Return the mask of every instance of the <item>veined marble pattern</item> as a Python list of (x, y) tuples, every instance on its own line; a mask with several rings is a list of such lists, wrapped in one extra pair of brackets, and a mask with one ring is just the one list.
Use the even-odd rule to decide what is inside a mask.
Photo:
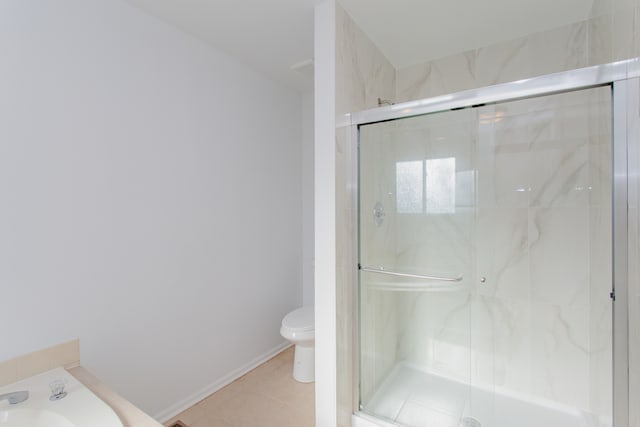
[[(396, 305), (380, 308), (389, 327), (381, 327), (383, 338), (369, 337), (383, 354), (376, 368), (378, 381), (390, 365), (387, 356), (396, 353), (398, 358), (418, 361), (431, 356), (430, 367), (456, 371), (456, 363), (435, 363), (445, 349), (465, 340), (461, 319), (471, 319), (471, 372), (457, 371), (477, 382), (488, 382), (553, 397), (602, 414), (610, 410), (610, 302), (602, 296), (610, 276), (610, 266), (603, 259), (609, 252), (608, 237), (593, 230), (607, 230), (611, 220), (608, 214), (610, 169), (607, 119), (600, 114), (609, 104), (590, 102), (587, 120), (578, 102), (543, 103), (530, 103), (519, 111), (492, 106), (478, 116), (479, 126), (476, 183), (478, 213), (474, 227), (477, 240), (471, 251), (477, 271), (473, 281), (485, 276), (487, 283), (453, 305), (454, 297), (442, 294), (427, 301), (413, 293), (401, 294)], [(586, 22), (397, 71), (396, 101), (409, 100), (609, 61), (613, 57), (631, 56), (624, 52), (638, 53), (638, 1), (626, 1), (627, 13), (613, 13), (612, 6), (597, 0), (594, 7), (604, 6)], [(385, 242), (382, 252), (369, 246), (370, 259), (393, 265), (393, 251), (403, 247), (400, 265), (412, 265), (425, 257), (433, 259), (435, 251), (406, 243), (417, 237), (409, 231), (402, 239), (388, 232), (374, 236), (369, 243)], [(444, 306), (456, 313), (429, 320), (432, 333), (425, 336), (415, 315), (425, 305), (435, 317)], [(568, 253), (573, 255), (570, 262), (540, 272), (533, 267)], [(359, 92), (348, 95), (371, 108), (378, 93), (365, 100), (368, 86), (358, 83)], [(370, 204), (383, 195), (393, 206), (392, 190), (368, 196)], [(553, 240), (554, 233), (575, 230), (571, 238)], [(394, 214), (387, 214), (389, 230), (398, 226)], [(384, 75), (372, 68), (368, 80)], [(586, 236), (579, 232), (581, 224), (591, 230)], [(486, 171), (494, 171), (492, 178), (483, 180)], [(399, 329), (395, 342), (390, 331)], [(614, 49), (615, 40), (626, 40)], [(636, 416), (635, 427), (640, 426), (640, 416)], [(356, 71), (361, 77), (369, 72)], [(377, 192), (384, 185), (381, 178)]]
[(535, 301), (539, 301), (564, 307), (586, 306), (589, 302), (589, 245), (597, 242), (589, 242), (589, 209), (569, 207), (531, 209), (529, 223), (529, 248), (531, 291), (531, 298)]
[(590, 27), (585, 21), (556, 29), (531, 35), (517, 39), (462, 53), (397, 70), (396, 87), (398, 101), (402, 102), (491, 85), (583, 67), (588, 64), (588, 47), (587, 36)]
[[(360, 187), (361, 228), (370, 232), (360, 234), (361, 244), (361, 259), (368, 265), (377, 267), (384, 266), (388, 268), (395, 266), (395, 258), (396, 236), (394, 232), (396, 227), (395, 170), (393, 144), (388, 141), (387, 133), (381, 130), (379, 125), (362, 128), (362, 138), (367, 140), (367, 145), (375, 145), (378, 149), (374, 150), (364, 149), (360, 150), (360, 162), (362, 166), (360, 171), (361, 179), (368, 184)], [(382, 208), (379, 226), (376, 220), (374, 209), (378, 203)], [(369, 172), (369, 166), (374, 172)]]
[[(352, 355), (354, 351), (354, 335), (356, 327), (353, 322), (354, 296), (357, 283), (354, 273), (355, 261), (354, 256), (357, 243), (354, 239), (356, 213), (352, 211), (355, 204), (352, 147), (346, 115), (352, 112), (377, 107), (377, 97), (393, 100), (395, 96), (395, 70), (337, 3), (335, 7), (336, 43), (335, 49), (336, 103), (336, 163), (336, 240), (337, 270), (336, 274), (337, 338), (337, 376), (338, 426), (350, 426), (351, 413), (355, 405), (352, 380), (356, 374), (353, 370)], [(382, 332), (377, 336), (372, 334), (362, 337), (372, 347), (395, 348), (395, 328), (391, 322), (390, 333)], [(388, 354), (373, 355), (371, 378), (384, 374), (384, 360), (395, 358), (395, 351)], [(382, 309), (387, 311), (389, 318), (394, 318), (396, 307), (390, 300), (372, 304), (372, 310)]]
[[(461, 257), (466, 260), (462, 265), (468, 265), (472, 218), (468, 208), (473, 205), (474, 182), (472, 178), (472, 149), (475, 139), (471, 126), (473, 115), (466, 110), (441, 115), (437, 118), (426, 117), (416, 121), (411, 119), (400, 122), (387, 122), (361, 127), (360, 170), (362, 185), (360, 190), (361, 222), (361, 257), (363, 264), (391, 268), (413, 268), (427, 263), (427, 269), (452, 274), (461, 272), (462, 264), (454, 261)], [(428, 161), (448, 158), (455, 163), (455, 176), (450, 177), (454, 182), (456, 196), (449, 214), (431, 214), (423, 193), (417, 194), (420, 212), (398, 212), (397, 175), (399, 166), (405, 162), (416, 163), (423, 173), (428, 174)], [(380, 202), (386, 211), (382, 224), (374, 224), (373, 207)], [(424, 245), (426, 235), (430, 244)], [(451, 240), (451, 234), (460, 238)], [(445, 251), (451, 256), (443, 256)]]
[(399, 305), (398, 300), (401, 296), (393, 292), (378, 290), (365, 287), (360, 293), (361, 319), (362, 324), (367, 326), (360, 329), (360, 364), (361, 368), (360, 383), (360, 398), (365, 401), (374, 393), (376, 389), (392, 369), (398, 359), (397, 352), (397, 343), (399, 327), (397, 319), (399, 311)]
[[(375, 163), (362, 166), (366, 174), (363, 189), (367, 203), (393, 194), (394, 183), (383, 184), (386, 179), (394, 180), (393, 163), (399, 160), (461, 155), (461, 165), (474, 171), (470, 205), (456, 206), (455, 215), (395, 214), (386, 229), (367, 228), (373, 220), (363, 220), (362, 245), (384, 242), (394, 245), (383, 250), (362, 247), (364, 258), (378, 253), (378, 260), (394, 266), (435, 267), (440, 270), (460, 269), (465, 275), (466, 290), (455, 292), (406, 292), (395, 295), (395, 317), (390, 314), (394, 308), (380, 306), (381, 302), (366, 301), (367, 316), (379, 311), (386, 319), (363, 325), (368, 342), (375, 342), (379, 354), (414, 363), (431, 372), (475, 384), (494, 386), (552, 400), (609, 418), (611, 411), (611, 340), (609, 286), (611, 276), (610, 201), (610, 136), (608, 88), (480, 107), (460, 123), (456, 132), (444, 133), (454, 113), (446, 113), (440, 122), (437, 115), (380, 124), (365, 143), (381, 145), (375, 155), (363, 150), (362, 158)], [(376, 385), (393, 366), (386, 358), (383, 365), (376, 362)], [(478, 136), (464, 132), (470, 118)], [(439, 146), (437, 138), (443, 135), (447, 145)], [(390, 333), (394, 328), (398, 330), (395, 343)], [(368, 330), (374, 324), (378, 332)], [(389, 302), (390, 292), (383, 295)]]
[(526, 76), (519, 78), (525, 78), (543, 75), (588, 66), (588, 44), (587, 40), (589, 27), (588, 22), (584, 21), (532, 35), (528, 39), (527, 55), (530, 60)]
[[(436, 356), (433, 343), (462, 342), (465, 336), (460, 326), (465, 318), (470, 320), (470, 348), (464, 353), (471, 356), (471, 371), (458, 371), (474, 381), (548, 395), (607, 415), (611, 409), (610, 301), (604, 297), (611, 278), (610, 248), (610, 121), (601, 113), (609, 111), (609, 100), (589, 101), (588, 121), (574, 122), (580, 110), (567, 105), (564, 97), (560, 101), (532, 100), (519, 109), (511, 102), (504, 111), (498, 106), (485, 107), (485, 116), (479, 115), (478, 144), (472, 179), (476, 186), (469, 198), (478, 204), (477, 217), (473, 228), (476, 240), (471, 249), (474, 285), (482, 276), (488, 280), (469, 294), (439, 295), (427, 301), (414, 292), (392, 296), (387, 292), (370, 293), (368, 315), (383, 312), (376, 336), (373, 328), (368, 339), (381, 354), (374, 357), (384, 361), (364, 368), (373, 372), (371, 387), (383, 377), (393, 354), (399, 360), (430, 361), (423, 358)], [(554, 30), (394, 71), (342, 10), (337, 6), (337, 115), (373, 107), (379, 97), (401, 102), (640, 55), (640, 0), (596, 0), (588, 20)], [(373, 235), (366, 244), (369, 258), (381, 264), (395, 264), (395, 247), (408, 247), (391, 232), (396, 226), (395, 214), (387, 212), (386, 232)], [(340, 342), (347, 346), (350, 308), (345, 307), (350, 279), (346, 271), (338, 271), (339, 312)], [(586, 250), (578, 249), (571, 261), (576, 269), (582, 264), (588, 273), (580, 279), (572, 279), (570, 265), (554, 267), (545, 272), (531, 273), (532, 266), (574, 251), (576, 247), (586, 244)], [(630, 259), (637, 259), (640, 252), (638, 197), (630, 209)], [(416, 316), (421, 306), (432, 308), (431, 315), (444, 311), (425, 328), (433, 335), (424, 336)], [(631, 364), (631, 399), (636, 402), (640, 393), (640, 367)], [(631, 324), (640, 320), (640, 290), (632, 288)], [(578, 222), (590, 225), (586, 236), (577, 236), (577, 224), (569, 224), (572, 210), (581, 209)], [(368, 195), (369, 204), (384, 197), (393, 206), (393, 190), (384, 193), (382, 178), (375, 189), (381, 193)], [(631, 358), (640, 359), (640, 333), (630, 337)], [(550, 237), (556, 229), (562, 231), (566, 225), (573, 227), (575, 240)], [(414, 247), (404, 251), (405, 263), (414, 263), (421, 249)], [(640, 283), (638, 263), (629, 263), (631, 284)], [(640, 427), (640, 410), (632, 405), (631, 426)], [(345, 224), (338, 239), (348, 239), (354, 224)], [(569, 135), (587, 129), (588, 144)], [(549, 121), (560, 105), (567, 107), (559, 120)], [(338, 368), (343, 379), (349, 372), (346, 358)], [(555, 290), (560, 288), (563, 304), (550, 300)], [(345, 173), (337, 187), (350, 185)], [(636, 148), (636, 164), (640, 165), (640, 149)], [(554, 146), (559, 139), (567, 143), (562, 147)], [(569, 282), (558, 280), (556, 276), (570, 277)], [(487, 171), (494, 171), (488, 179), (484, 176)], [(540, 167), (545, 174), (535, 175)], [(382, 242), (384, 249), (373, 247)]]
[(353, 409), (352, 398), (352, 366), (354, 334), (353, 320), (355, 301), (354, 266), (356, 262), (354, 255), (356, 242), (351, 238), (356, 227), (353, 221), (356, 215), (354, 211), (353, 176), (351, 142), (346, 128), (336, 129), (336, 182), (343, 185), (336, 185), (336, 209), (343, 214), (337, 216), (336, 223), (336, 299), (337, 315), (336, 323), (337, 327), (336, 336), (337, 361), (336, 366), (339, 373), (337, 384), (338, 418), (338, 425), (347, 427)]
[[(613, 330), (611, 311), (611, 302), (606, 299), (600, 297), (608, 288), (612, 278), (611, 264), (608, 260), (612, 250), (609, 228), (612, 223), (610, 207), (592, 207), (590, 210), (591, 234), (590, 238), (592, 242), (601, 242), (597, 245), (590, 245), (590, 287), (589, 344), (591, 349), (590, 364), (590, 376), (592, 380), (590, 391), (590, 406), (596, 413), (608, 413), (613, 404), (613, 397), (609, 392), (610, 376), (608, 372), (612, 372), (613, 348), (609, 334)], [(631, 319), (630, 324), (634, 324)]]
[[(613, 61), (613, 54), (612, 49), (613, 37), (611, 29), (612, 27), (612, 18), (610, 14), (599, 14), (590, 18), (588, 22), (588, 51), (589, 65), (605, 64)], [(603, 3), (597, 1), (593, 4)]]
[(476, 87), (476, 68), (477, 54), (474, 50), (462, 54), (431, 61), (402, 69), (397, 71), (397, 102), (412, 100), (469, 89)]
[(521, 299), (528, 299), (531, 292), (528, 231), (529, 227), (528, 218), (528, 210), (524, 208), (479, 208), (476, 219), (477, 224), (475, 245), (476, 249), (476, 264), (484, 268), (476, 270), (478, 277), (474, 277), (474, 287), (479, 283), (481, 278), (487, 280), (477, 287), (477, 293), (484, 296), (494, 296), (502, 298)]
[(592, 9), (589, 19), (589, 64), (594, 65), (608, 63), (614, 61), (632, 58), (640, 56), (640, 0), (595, 0)]
[(637, 50), (638, 44), (637, 38), (640, 34), (640, 29), (636, 20), (638, 5), (638, 0), (618, 0), (613, 2), (611, 9), (611, 26), (612, 24), (611, 39), (612, 59), (615, 61), (630, 58), (639, 54)]
[(584, 21), (481, 48), (399, 69), (396, 74), (396, 94), (398, 102), (403, 102), (542, 75), (621, 60), (640, 56), (640, 0), (595, 0), (590, 16)]
[(395, 100), (395, 69), (358, 27), (344, 10), (336, 4), (336, 113), (339, 117), (345, 114), (378, 106), (377, 99)]
[(471, 380), (470, 362), (471, 358), (471, 332), (470, 328), (471, 316), (470, 305), (472, 296), (466, 292), (428, 292), (426, 293), (401, 293), (399, 303), (405, 313), (405, 318), (409, 322), (403, 325), (403, 331), (400, 337), (399, 346), (403, 351), (401, 360), (405, 360), (419, 365), (432, 372), (437, 372), (467, 382)]

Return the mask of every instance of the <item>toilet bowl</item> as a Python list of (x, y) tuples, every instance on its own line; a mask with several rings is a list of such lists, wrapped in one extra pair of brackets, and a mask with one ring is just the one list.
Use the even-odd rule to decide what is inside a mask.
[(280, 332), (283, 337), (295, 345), (294, 355), (293, 378), (297, 381), (305, 383), (314, 382), (315, 372), (315, 337), (314, 314), (313, 306), (306, 306), (295, 310), (287, 314), (282, 321)]

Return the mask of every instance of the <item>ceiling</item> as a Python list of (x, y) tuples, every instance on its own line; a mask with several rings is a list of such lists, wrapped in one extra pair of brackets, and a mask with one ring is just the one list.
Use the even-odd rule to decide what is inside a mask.
[[(343, 7), (397, 69), (428, 60), (450, 55), (587, 19), (594, 0), (338, 0)], [(231, 55), (242, 62), (298, 91), (311, 91), (313, 86), (312, 67), (308, 64), (313, 57), (313, 10), (316, 0), (125, 0), (131, 4)]]
[(124, 0), (135, 6), (229, 54), (253, 68), (296, 90), (302, 91), (313, 90), (312, 68), (303, 66), (298, 72), (290, 68), (295, 65), (313, 59), (314, 7), (316, 0)]

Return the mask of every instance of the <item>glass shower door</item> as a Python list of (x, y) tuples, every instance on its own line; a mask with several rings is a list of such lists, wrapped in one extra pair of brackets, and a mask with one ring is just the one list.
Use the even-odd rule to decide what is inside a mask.
[[(477, 135), (475, 110), (467, 109), (360, 127), (360, 352), (361, 406), (366, 413), (404, 425), (417, 425), (422, 418), (445, 425), (458, 421), (469, 396), (471, 377), (470, 281), (472, 276), (475, 203), (475, 174), (474, 160)], [(438, 376), (430, 375), (431, 370), (439, 372)]]
[(611, 251), (611, 87), (600, 87), (359, 126), (360, 403), (361, 411), (401, 426), (490, 427), (611, 427), (612, 398)]

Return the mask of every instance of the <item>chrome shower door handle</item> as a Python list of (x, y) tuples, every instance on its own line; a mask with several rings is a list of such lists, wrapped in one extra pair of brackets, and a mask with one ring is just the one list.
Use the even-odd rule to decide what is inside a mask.
[(430, 280), (450, 282), (460, 282), (463, 278), (463, 274), (453, 277), (436, 276), (428, 275), (407, 273), (390, 271), (386, 270), (382, 267), (377, 268), (365, 266), (359, 266), (359, 269), (362, 271), (401, 277), (413, 278), (426, 280)]

